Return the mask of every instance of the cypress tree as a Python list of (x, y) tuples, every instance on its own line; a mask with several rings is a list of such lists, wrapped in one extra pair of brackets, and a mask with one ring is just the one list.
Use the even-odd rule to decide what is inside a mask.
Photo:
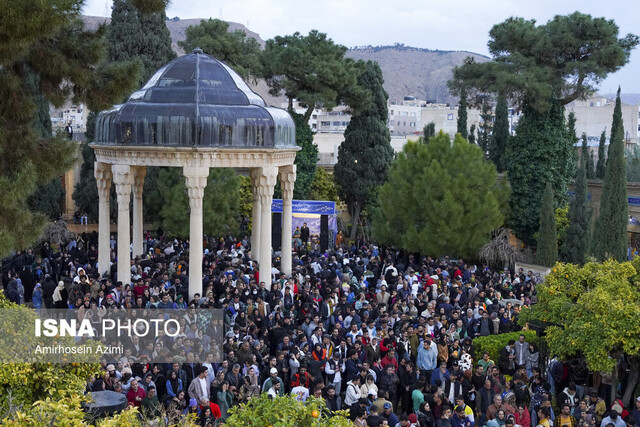
[(317, 170), (318, 156), (318, 146), (313, 143), (313, 132), (307, 121), (304, 121), (304, 115), (290, 112), (296, 127), (296, 144), (302, 149), (296, 154), (295, 164), (297, 168), (297, 175), (294, 188), (294, 199), (306, 200), (309, 196), (315, 175)]
[(573, 143), (577, 142), (578, 139), (576, 135), (576, 128), (575, 130), (576, 119), (575, 115), (573, 111), (572, 111), (568, 114), (567, 121), (567, 128), (568, 134), (573, 142)]
[(595, 172), (595, 177), (598, 179), (604, 179), (605, 173), (606, 155), (605, 153), (606, 149), (605, 145), (606, 141), (606, 135), (604, 129), (600, 138), (598, 149), (598, 159)]
[(608, 154), (606, 163), (599, 217), (596, 222), (595, 235), (595, 254), (599, 261), (611, 257), (621, 262), (626, 259), (627, 247), (627, 234), (628, 210), (626, 165), (624, 154), (624, 132), (621, 108), (620, 91), (619, 87), (617, 94), (613, 117)]
[(536, 260), (537, 264), (551, 267), (557, 260), (558, 255), (557, 238), (557, 233), (555, 217), (555, 213), (553, 205), (553, 193), (551, 184), (548, 182), (545, 187), (540, 216), (540, 224), (538, 234)]
[(166, 15), (164, 11), (153, 13), (141, 13), (131, 0), (114, 0), (113, 5), (111, 22), (108, 28), (107, 38), (108, 44), (108, 60), (114, 62), (137, 60), (141, 61), (143, 68), (139, 78), (139, 86), (144, 85), (155, 72), (168, 62), (176, 57), (176, 53), (172, 50), (170, 34), (166, 26)]
[(587, 179), (594, 179), (596, 178), (595, 169), (595, 165), (594, 154), (590, 150), (589, 155), (589, 160), (588, 158), (586, 173), (587, 171)]
[(580, 165), (585, 167), (585, 173), (588, 166), (587, 166), (589, 162), (589, 154), (587, 142), (587, 137), (586, 133), (583, 133), (581, 138), (582, 140), (581, 150), (580, 161)]
[(480, 116), (482, 122), (479, 127), (478, 132), (478, 144), (481, 148), (485, 155), (489, 149), (491, 136), (491, 132), (493, 127), (493, 116), (489, 102), (485, 99), (483, 102)]
[(509, 137), (508, 104), (506, 97), (504, 95), (500, 94), (497, 99), (495, 114), (495, 120), (493, 128), (493, 133), (491, 139), (489, 153), (490, 151), (490, 158), (496, 166), (499, 172), (503, 172), (505, 170), (504, 159), (504, 155)]
[(476, 125), (474, 124), (472, 125), (471, 125), (469, 133), (468, 138), (469, 143), (474, 144), (476, 143)]
[(583, 264), (589, 244), (589, 236), (590, 232), (591, 216), (589, 212), (586, 179), (587, 177), (586, 168), (591, 159), (586, 155), (586, 134), (583, 134), (583, 154), (578, 168), (574, 186), (575, 197), (570, 201), (569, 214), (569, 224), (561, 250), (563, 261), (575, 264)]
[(467, 139), (468, 135), (467, 124), (467, 92), (464, 86), (461, 90), (461, 95), (459, 104), (458, 108), (457, 127), (457, 133), (460, 133), (463, 138)]
[(369, 92), (371, 96), (371, 102), (358, 113), (353, 115), (344, 135), (345, 139), (340, 146), (338, 152), (338, 158), (334, 172), (334, 177), (341, 197), (350, 209), (352, 221), (351, 240), (355, 240), (357, 228), (361, 211), (366, 207), (376, 189), (385, 182), (387, 173), (394, 155), (394, 151), (390, 144), (390, 135), (386, 123), (388, 114), (387, 103), (388, 95), (383, 87), (383, 76), (378, 64), (372, 61), (364, 63), (364, 69), (358, 77), (358, 85)]
[(524, 105), (515, 136), (510, 137), (503, 161), (507, 168), (512, 191), (510, 201), (511, 212), (508, 225), (514, 230), (517, 237), (527, 244), (535, 243), (533, 236), (539, 226), (540, 210), (540, 203), (544, 189), (544, 183), (551, 183), (554, 191), (555, 206), (562, 206), (565, 201), (568, 181), (575, 175), (575, 169), (572, 168), (575, 155), (575, 148), (571, 146), (572, 142), (568, 134), (564, 114), (564, 107), (560, 102), (554, 101), (550, 109), (542, 114), (527, 104)]
[(435, 135), (435, 123), (433, 122), (429, 122), (428, 124), (423, 127), (423, 137), (425, 142), (429, 142), (430, 138), (434, 137)]
[[(112, 17), (107, 33), (108, 47), (108, 59), (113, 62), (130, 61), (139, 61), (142, 67), (138, 82), (138, 87), (142, 87), (161, 67), (176, 57), (176, 53), (172, 50), (170, 34), (166, 25), (166, 14), (164, 10), (153, 13), (144, 13), (137, 8), (134, 0), (113, 0)], [(153, 196), (156, 192), (160, 167), (147, 167), (143, 195), (143, 205), (148, 207), (155, 206)], [(149, 209), (144, 209), (144, 222), (161, 222), (160, 209)], [(85, 186), (95, 187), (95, 179), (93, 175), (91, 166)], [(80, 189), (76, 185), (76, 191), (80, 190), (79, 194), (89, 194), (94, 190)], [(95, 208), (87, 210), (89, 216), (96, 215)], [(175, 200), (169, 200), (165, 202), (171, 204)]]

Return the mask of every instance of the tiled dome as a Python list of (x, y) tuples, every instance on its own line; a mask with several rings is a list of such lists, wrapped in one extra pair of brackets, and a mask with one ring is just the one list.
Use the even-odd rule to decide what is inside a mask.
[(295, 127), (291, 116), (284, 110), (267, 106), (262, 98), (251, 90), (238, 74), (228, 66), (209, 55), (203, 54), (200, 49), (196, 49), (190, 54), (179, 57), (158, 70), (144, 87), (131, 95), (126, 103), (100, 113), (97, 119), (95, 143), (100, 145), (155, 146), (179, 146), (235, 148), (275, 148), (295, 146)]

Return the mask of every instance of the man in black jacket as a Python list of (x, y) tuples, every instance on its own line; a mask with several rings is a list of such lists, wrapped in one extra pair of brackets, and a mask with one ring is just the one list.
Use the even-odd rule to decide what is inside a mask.
[(309, 227), (308, 227), (306, 222), (305, 222), (300, 230), (301, 233), (300, 238), (303, 244), (304, 249), (306, 249), (308, 241), (310, 236), (310, 232)]
[(327, 389), (327, 395), (325, 399), (328, 411), (334, 412), (342, 409), (342, 402), (340, 396), (337, 395), (335, 387), (332, 385), (328, 385), (326, 391)]

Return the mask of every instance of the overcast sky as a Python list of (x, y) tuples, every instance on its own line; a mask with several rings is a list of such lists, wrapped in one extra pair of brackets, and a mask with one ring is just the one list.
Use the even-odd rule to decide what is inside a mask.
[[(173, 0), (167, 10), (168, 17), (193, 18), (218, 18), (243, 24), (266, 40), (277, 35), (293, 34), (296, 30), (304, 34), (313, 28), (325, 33), (336, 42), (351, 47), (363, 45), (391, 45), (397, 43), (423, 48), (445, 50), (464, 50), (487, 54), (488, 32), (492, 26), (511, 16), (518, 16), (544, 23), (557, 14), (569, 14), (577, 10), (595, 16), (614, 20), (620, 28), (620, 34), (625, 35), (630, 32), (640, 34), (640, 8), (634, 0), (453, 0), (446, 1), (420, 0), (398, 2), (374, 0)], [(623, 69), (607, 78), (600, 86), (600, 93), (614, 92), (620, 84), (624, 93), (640, 93), (640, 48), (634, 51), (629, 62)], [(111, 0), (86, 0), (84, 15), (110, 16)]]

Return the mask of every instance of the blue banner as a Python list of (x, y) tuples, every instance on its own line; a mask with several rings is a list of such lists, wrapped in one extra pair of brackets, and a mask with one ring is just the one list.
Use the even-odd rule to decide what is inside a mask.
[[(325, 215), (336, 215), (335, 202), (329, 201), (292, 200), (292, 209), (293, 213), (301, 213)], [(282, 199), (274, 199), (272, 203), (272, 213), (282, 213)]]

